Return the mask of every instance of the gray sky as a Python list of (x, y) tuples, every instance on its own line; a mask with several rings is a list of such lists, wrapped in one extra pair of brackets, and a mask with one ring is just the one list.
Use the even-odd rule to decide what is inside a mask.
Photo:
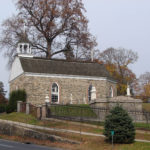
[[(96, 36), (98, 44), (98, 49), (102, 51), (109, 47), (114, 47), (116, 48), (121, 47), (126, 48), (138, 52), (139, 58), (135, 64), (130, 66), (130, 67), (137, 76), (147, 71), (150, 71), (149, 63), (150, 55), (150, 0), (83, 0), (83, 2), (87, 11), (86, 15), (89, 21), (89, 28), (92, 34)], [(16, 12), (14, 5), (14, 0), (1, 0), (0, 3), (0, 25), (3, 20), (9, 17)], [(0, 79), (4, 84), (7, 91), (9, 88), (8, 82), (9, 72), (6, 67), (7, 60), (0, 52)]]

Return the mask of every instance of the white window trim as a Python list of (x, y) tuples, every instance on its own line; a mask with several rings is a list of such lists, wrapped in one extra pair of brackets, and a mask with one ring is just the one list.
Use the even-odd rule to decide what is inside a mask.
[[(59, 90), (60, 92), (59, 88), (59, 84), (57, 82), (53, 82), (51, 86), (51, 103), (54, 104), (59, 104), (59, 99), (60, 95)], [(52, 94), (54, 94), (54, 91), (53, 93), (52, 88), (53, 84), (56, 84), (58, 87), (58, 102), (52, 102)], [(55, 93), (56, 93), (56, 92), (55, 91)]]

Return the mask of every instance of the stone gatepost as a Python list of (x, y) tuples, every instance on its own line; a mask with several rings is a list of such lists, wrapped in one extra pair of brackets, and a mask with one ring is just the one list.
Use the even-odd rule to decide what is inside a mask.
[(47, 114), (47, 106), (48, 105), (44, 104), (42, 106), (42, 118), (46, 118)]
[(17, 112), (21, 112), (21, 105), (22, 101), (17, 101)]
[(41, 119), (42, 115), (41, 112), (42, 106), (40, 104), (37, 108), (37, 118), (40, 119)]
[(26, 113), (27, 115), (30, 114), (30, 103), (27, 102), (26, 105)]

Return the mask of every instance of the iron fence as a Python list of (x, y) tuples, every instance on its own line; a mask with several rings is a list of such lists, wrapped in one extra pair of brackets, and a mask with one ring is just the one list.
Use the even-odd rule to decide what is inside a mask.
[[(91, 107), (87, 105), (83, 106), (77, 105), (62, 105), (50, 104), (52, 105), (47, 105), (47, 117), (50, 118), (55, 118), (60, 119), (73, 121), (92, 122), (104, 122), (105, 119), (108, 114), (109, 114), (110, 110), (111, 109), (101, 108), (91, 108)], [(131, 117), (135, 123), (145, 123), (149, 124), (150, 122), (150, 113), (144, 110), (142, 111), (128, 111), (128, 113)]]

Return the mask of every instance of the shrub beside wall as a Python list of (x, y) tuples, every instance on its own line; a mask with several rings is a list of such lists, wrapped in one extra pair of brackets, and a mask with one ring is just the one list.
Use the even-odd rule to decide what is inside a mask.
[(9, 104), (8, 104), (6, 109), (7, 113), (9, 113), (13, 112), (17, 110), (17, 101), (20, 101), (25, 102), (27, 97), (25, 90), (19, 90), (15, 91), (12, 91), (10, 94), (9, 100)]
[(6, 110), (7, 104), (0, 104), (0, 113), (6, 112)]
[(111, 110), (109, 115), (106, 118), (104, 126), (104, 134), (107, 138), (107, 139), (110, 143), (112, 139), (111, 133), (112, 129), (115, 133), (114, 136), (114, 143), (133, 143), (135, 138), (135, 130), (132, 120), (128, 114), (122, 107), (118, 106), (117, 106)]

